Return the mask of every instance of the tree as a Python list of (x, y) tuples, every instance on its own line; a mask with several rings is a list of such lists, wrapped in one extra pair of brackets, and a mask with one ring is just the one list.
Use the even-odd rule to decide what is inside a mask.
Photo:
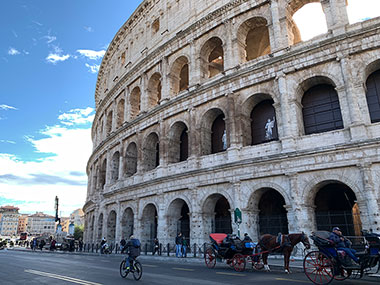
[(74, 239), (77, 240), (80, 238), (83, 240), (83, 235), (84, 227), (82, 226), (75, 226), (74, 231)]

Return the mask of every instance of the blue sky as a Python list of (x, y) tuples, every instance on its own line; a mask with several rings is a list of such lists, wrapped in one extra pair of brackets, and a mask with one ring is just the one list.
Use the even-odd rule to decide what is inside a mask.
[(94, 95), (98, 68), (105, 51), (116, 33), (142, 1), (136, 0), (64, 0), (3, 0), (0, 15), (0, 76), (0, 205), (10, 204), (20, 207), (20, 212), (31, 213), (38, 211), (54, 213), (54, 198), (57, 194), (61, 201), (62, 215), (67, 215), (73, 210), (83, 206), (85, 200), (87, 179), (85, 171), (85, 167), (92, 148), (89, 130), (94, 113)]
[[(62, 216), (67, 216), (74, 210), (83, 206), (86, 197), (87, 183), (85, 168), (92, 149), (90, 129), (94, 113), (94, 94), (98, 69), (107, 47), (117, 32), (141, 2), (140, 0), (2, 0), (0, 14), (0, 87), (0, 206), (9, 204), (19, 207), (21, 213), (32, 213), (39, 211), (54, 214), (54, 197), (58, 194)], [(299, 16), (295, 15), (298, 26), (303, 28), (301, 34), (304, 40), (326, 31), (325, 22), (317, 23), (315, 19), (310, 26), (310, 15), (323, 14), (319, 4), (308, 4)], [(348, 0), (350, 23), (377, 16), (380, 12), (380, 0)]]

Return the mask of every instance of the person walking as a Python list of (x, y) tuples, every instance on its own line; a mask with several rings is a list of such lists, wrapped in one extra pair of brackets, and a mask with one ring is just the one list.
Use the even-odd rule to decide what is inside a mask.
[(82, 238), (79, 238), (78, 245), (79, 247), (79, 251), (82, 252), (83, 248), (83, 243)]
[(186, 237), (183, 237), (182, 246), (182, 257), (186, 258), (187, 257), (186, 252), (187, 254), (187, 247), (188, 245)]
[(159, 241), (157, 237), (156, 237), (153, 242), (153, 251), (152, 255), (155, 255), (156, 251), (158, 255), (159, 253)]
[(183, 239), (182, 234), (180, 231), (177, 235), (175, 242), (176, 244), (176, 257), (178, 258), (182, 257), (182, 247)]

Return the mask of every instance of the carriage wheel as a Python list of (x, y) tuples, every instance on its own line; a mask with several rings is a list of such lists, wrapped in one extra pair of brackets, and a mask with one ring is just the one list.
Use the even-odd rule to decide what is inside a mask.
[(237, 253), (233, 256), (232, 263), (234, 268), (236, 272), (241, 272), (245, 270), (246, 262), (245, 257), (241, 254)]
[(342, 267), (341, 266), (338, 270), (334, 271), (335, 275), (334, 273), (334, 279), (340, 281), (342, 281), (346, 279), (351, 276), (352, 270), (350, 269), (345, 269)]
[(211, 248), (207, 248), (205, 254), (205, 262), (207, 267), (210, 268), (214, 268), (216, 263), (216, 256), (215, 251)]
[(325, 285), (330, 283), (334, 278), (334, 268), (331, 259), (325, 254), (321, 252), (317, 251), (312, 251), (307, 254), (304, 259), (303, 265), (305, 274), (308, 278), (311, 281), (315, 284), (321, 285)]

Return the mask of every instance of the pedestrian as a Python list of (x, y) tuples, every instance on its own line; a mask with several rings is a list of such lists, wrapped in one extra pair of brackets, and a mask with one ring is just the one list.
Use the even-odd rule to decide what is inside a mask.
[(79, 238), (78, 247), (79, 245), (79, 251), (82, 252), (83, 248), (83, 243), (82, 238)]
[(50, 251), (54, 251), (55, 250), (56, 240), (54, 239), (53, 238), (50, 244)]
[(42, 250), (43, 248), (46, 243), (45, 240), (42, 239), (40, 242), (39, 247), (42, 252)]
[(187, 252), (187, 248), (188, 244), (187, 241), (185, 237), (183, 237), (182, 246), (182, 257), (186, 258), (187, 257), (186, 252)]
[(103, 237), (101, 241), (100, 248), (100, 253), (103, 254), (104, 253), (104, 249), (106, 245), (106, 241), (107, 242), (105, 237)]
[(120, 249), (122, 255), (126, 249), (126, 241), (123, 237), (120, 242)]
[(153, 242), (153, 251), (152, 255), (155, 255), (156, 251), (158, 255), (159, 253), (159, 241), (157, 237), (156, 237)]
[(183, 239), (182, 234), (180, 231), (177, 235), (175, 242), (176, 244), (176, 257), (178, 258), (182, 257), (182, 247)]

